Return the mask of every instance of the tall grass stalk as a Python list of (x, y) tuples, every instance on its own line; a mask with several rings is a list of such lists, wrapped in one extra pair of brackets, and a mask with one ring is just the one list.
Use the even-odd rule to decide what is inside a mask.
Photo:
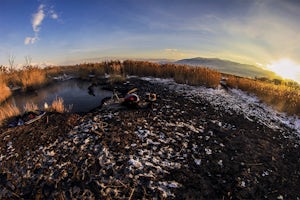
[(7, 104), (2, 105), (0, 108), (0, 125), (3, 125), (5, 121), (5, 119), (6, 119), (17, 116), (21, 113), (19, 109), (14, 105), (6, 103)]
[(37, 88), (44, 84), (46, 81), (46, 74), (44, 70), (37, 68), (30, 68), (23, 70), (20, 74), (20, 78), (23, 89), (33, 88)]
[(241, 77), (229, 76), (228, 83), (229, 87), (240, 89), (249, 93), (255, 94), (260, 100), (280, 111), (289, 113), (290, 114), (295, 114), (300, 116), (300, 92), (299, 88), (295, 87), (291, 87), (286, 85), (275, 85), (275, 84)]
[(50, 111), (55, 112), (62, 113), (69, 112), (71, 108), (70, 107), (68, 108), (65, 107), (63, 98), (59, 97), (56, 97), (56, 98), (52, 103), (49, 109)]
[(24, 112), (30, 111), (34, 111), (39, 109), (37, 104), (35, 104), (31, 102), (27, 102), (24, 107)]
[(11, 91), (7, 85), (4, 80), (4, 75), (0, 75), (0, 95), (1, 93), (0, 98), (0, 105), (1, 103), (1, 102), (5, 101), (10, 95), (11, 97)]

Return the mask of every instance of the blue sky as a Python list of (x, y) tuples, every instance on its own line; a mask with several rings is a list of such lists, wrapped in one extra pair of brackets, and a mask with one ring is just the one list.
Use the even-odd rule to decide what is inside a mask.
[(268, 68), (294, 79), (300, 78), (300, 2), (296, 0), (169, 0), (75, 0), (0, 0), (0, 64), (9, 65), (8, 59), (13, 57), (16, 65), (25, 63), (25, 57), (30, 57), (32, 62), (38, 64), (46, 63), (51, 64), (69, 64), (100, 60), (100, 58), (156, 58), (178, 59), (196, 57), (217, 57)]

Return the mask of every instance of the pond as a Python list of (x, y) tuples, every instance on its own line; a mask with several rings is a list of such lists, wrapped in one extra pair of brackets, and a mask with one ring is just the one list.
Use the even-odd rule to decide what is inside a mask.
[(101, 100), (106, 97), (112, 95), (112, 92), (103, 89), (99, 86), (94, 86), (89, 90), (91, 83), (86, 81), (82, 81), (74, 79), (71, 80), (56, 82), (48, 86), (42, 88), (34, 92), (22, 94), (23, 93), (18, 93), (12, 96), (8, 101), (10, 103), (16, 106), (22, 110), (26, 103), (32, 103), (37, 104), (40, 109), (44, 107), (45, 101), (49, 105), (51, 105), (52, 101), (59, 97), (60, 97), (64, 100), (64, 104), (66, 108), (72, 107), (71, 108), (70, 112), (74, 113), (75, 112), (87, 112), (95, 108), (101, 104)]

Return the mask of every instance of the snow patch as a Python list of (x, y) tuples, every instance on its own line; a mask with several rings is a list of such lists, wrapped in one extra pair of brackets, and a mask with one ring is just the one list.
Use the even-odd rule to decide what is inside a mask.
[(220, 89), (216, 89), (208, 88), (201, 86), (192, 86), (184, 84), (180, 84), (176, 83), (173, 79), (164, 79), (147, 77), (142, 79), (150, 82), (163, 84), (167, 85), (170, 90), (174, 90), (191, 99), (197, 97), (203, 98), (212, 104), (216, 110), (220, 110), (224, 111), (228, 114), (231, 115), (235, 113), (242, 115), (246, 119), (250, 121), (255, 121), (274, 130), (288, 131), (286, 129), (291, 129), (294, 133), (300, 137), (300, 121), (299, 117), (295, 116), (289, 116), (285, 113), (280, 112), (276, 111), (269, 106), (261, 102), (256, 96), (248, 94), (238, 89), (230, 89), (227, 91)]

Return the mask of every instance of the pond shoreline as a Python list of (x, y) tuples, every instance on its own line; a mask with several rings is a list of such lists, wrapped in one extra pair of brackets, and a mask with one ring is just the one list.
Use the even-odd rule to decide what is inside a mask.
[[(44, 109), (43, 104), (47, 103), (48, 105), (58, 97), (63, 99), (66, 107), (69, 105), (73, 105), (78, 106), (72, 108), (71, 112), (88, 112), (96, 106), (98, 101), (101, 102), (101, 98), (111, 95), (111, 91), (107, 92), (104, 91), (108, 91), (105, 86), (105, 78), (100, 78), (102, 79), (97, 78), (97, 85), (94, 80), (85, 80), (77, 78), (66, 80), (59, 81), (55, 80), (39, 88), (32, 91), (25, 91), (27, 92), (20, 91), (16, 91), (12, 96), (7, 99), (3, 105), (7, 104), (11, 104), (17, 106), (22, 111), (24, 106), (28, 103), (37, 105), (40, 109)], [(102, 91), (102, 87), (104, 88)], [(91, 84), (93, 87), (92, 89)], [(95, 99), (98, 98), (99, 100)]]

